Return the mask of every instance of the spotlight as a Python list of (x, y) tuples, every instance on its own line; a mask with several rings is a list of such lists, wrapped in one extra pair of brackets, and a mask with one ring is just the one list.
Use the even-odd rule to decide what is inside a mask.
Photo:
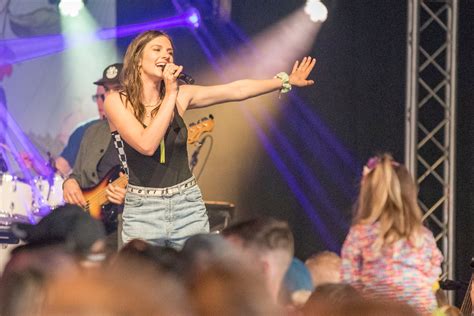
[(326, 21), (328, 15), (328, 11), (326, 6), (319, 0), (307, 0), (306, 4), (304, 9), (305, 13), (309, 15), (311, 21), (316, 22), (322, 22)]
[(73, 17), (77, 16), (84, 6), (84, 1), (82, 0), (60, 0), (58, 5), (61, 15)]
[(199, 11), (195, 8), (192, 8), (187, 11), (187, 22), (192, 26), (195, 28), (197, 28), (199, 27), (201, 18), (200, 15)]

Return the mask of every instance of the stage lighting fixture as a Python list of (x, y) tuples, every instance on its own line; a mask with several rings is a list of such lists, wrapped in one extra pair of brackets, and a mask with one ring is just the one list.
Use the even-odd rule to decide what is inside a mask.
[(77, 16), (84, 6), (84, 1), (82, 0), (60, 0), (58, 5), (61, 15), (73, 17)]
[(200, 23), (201, 18), (200, 15), (199, 11), (195, 8), (192, 8), (187, 11), (188, 13), (187, 21), (195, 28), (198, 28)]
[(305, 13), (309, 15), (311, 21), (316, 22), (322, 22), (326, 21), (328, 15), (328, 11), (326, 6), (319, 0), (307, 0), (306, 4), (304, 9)]

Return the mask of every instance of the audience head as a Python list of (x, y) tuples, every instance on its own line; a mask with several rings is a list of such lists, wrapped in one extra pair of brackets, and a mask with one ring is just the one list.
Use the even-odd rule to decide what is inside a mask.
[(11, 256), (4, 269), (0, 282), (0, 315), (38, 315), (42, 303), (45, 297), (44, 290), (48, 281), (53, 278), (65, 275), (75, 275), (80, 272), (79, 265), (76, 257), (59, 245), (37, 246), (25, 245), (21, 245), (12, 250)]
[(328, 251), (324, 251), (313, 255), (306, 260), (305, 263), (311, 274), (311, 276), (314, 287), (327, 283), (341, 283), (341, 275), (340, 271), (342, 262), (340, 257), (336, 253)]
[(241, 260), (236, 249), (220, 234), (196, 234), (198, 235), (191, 236), (185, 243), (180, 253), (181, 258), (185, 266), (185, 272), (189, 275), (191, 275), (205, 269), (210, 265), (214, 263), (222, 262), (224, 263), (241, 264)]
[(171, 315), (190, 315), (189, 302), (185, 291), (180, 282), (166, 274), (160, 273), (153, 264), (142, 262), (139, 265), (131, 261), (129, 266), (124, 261), (119, 265), (100, 270), (91, 270), (87, 273), (76, 276), (57, 278), (48, 283), (46, 290), (46, 298), (41, 315), (85, 315)]
[(281, 251), (287, 254), (293, 255), (294, 251), (294, 244), (293, 235), (287, 223), (283, 221), (268, 217), (260, 217), (240, 222), (232, 225), (223, 230), (222, 234), (228, 240), (243, 247), (257, 249), (264, 252), (277, 251)]
[(12, 271), (7, 274), (3, 275), (0, 284), (0, 315), (38, 315), (45, 297), (44, 291), (46, 283), (46, 275), (45, 273), (33, 268), (26, 268), (19, 271)]
[(159, 272), (168, 273), (176, 277), (181, 277), (184, 272), (184, 267), (178, 251), (172, 248), (153, 245), (141, 239), (133, 239), (122, 248), (111, 263), (112, 266), (118, 266), (135, 264), (138, 266), (143, 263), (156, 268)]
[(222, 232), (223, 236), (242, 250), (242, 255), (246, 256), (264, 274), (268, 289), (271, 293), (274, 299), (278, 300), (278, 295), (284, 275), (289, 267), (294, 251), (294, 244), (293, 235), (287, 223), (286, 222), (266, 217), (260, 217), (231, 225)]
[(376, 247), (381, 247), (386, 244), (390, 244), (402, 238), (406, 238), (415, 244), (417, 244), (418, 233), (422, 225), (422, 213), (417, 203), (417, 187), (406, 167), (398, 163), (388, 154), (384, 154), (370, 159), (364, 169), (360, 192), (358, 199), (354, 223), (357, 224), (372, 224), (376, 222), (380, 222), (380, 234), (378, 239), (375, 244)]
[(326, 315), (337, 306), (355, 301), (362, 300), (362, 297), (355, 288), (348, 284), (341, 284), (343, 283), (336, 284), (326, 283), (328, 284), (323, 284), (315, 288), (315, 289), (308, 299), (302, 310), (304, 315)]
[(252, 270), (247, 269), (243, 266), (220, 263), (213, 263), (207, 268), (196, 275), (190, 286), (190, 296), (197, 316), (217, 315), (236, 316), (244, 315), (249, 316), (278, 315), (282, 315), (281, 311), (276, 304), (265, 287), (263, 280), (261, 275)]
[(30, 249), (53, 245), (59, 246), (70, 253), (75, 255), (80, 259), (87, 259), (96, 254), (102, 254), (104, 250), (105, 229), (100, 221), (94, 219), (80, 207), (75, 205), (67, 204), (54, 210), (49, 214), (44, 217), (35, 225), (20, 223), (16, 223), (12, 226), (12, 230), (15, 235), (27, 243), (25, 247)]
[[(321, 315), (330, 316), (345, 316), (349, 315), (354, 316), (381, 316), (379, 315), (388, 316), (420, 316), (414, 308), (410, 306), (400, 302), (377, 300), (352, 300), (352, 301), (333, 306), (332, 308), (328, 309)], [(313, 314), (303, 314), (306, 315), (315, 315)]]

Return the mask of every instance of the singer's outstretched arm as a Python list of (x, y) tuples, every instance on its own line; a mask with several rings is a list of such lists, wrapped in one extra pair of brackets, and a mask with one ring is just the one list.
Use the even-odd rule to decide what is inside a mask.
[[(181, 86), (178, 95), (178, 102), (179, 106), (183, 107), (180, 112), (183, 112), (188, 109), (210, 106), (216, 104), (234, 101), (239, 101), (254, 97), (281, 89), (283, 80), (276, 78), (264, 80), (257, 80), (247, 79), (235, 81), (227, 84), (212, 86), (205, 86), (189, 85)], [(301, 87), (314, 84), (314, 80), (306, 80), (316, 63), (316, 59), (309, 57), (304, 57), (300, 64), (297, 60), (289, 77), (290, 83), (293, 86)]]

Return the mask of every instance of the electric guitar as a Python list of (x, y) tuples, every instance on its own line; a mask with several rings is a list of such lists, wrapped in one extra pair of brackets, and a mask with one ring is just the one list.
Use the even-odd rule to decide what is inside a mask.
[(195, 123), (191, 123), (189, 126), (188, 131), (188, 144), (193, 144), (197, 142), (203, 133), (210, 132), (213, 130), (215, 124), (213, 115), (212, 114), (208, 116), (210, 117), (205, 117), (199, 120)]
[[(461, 313), (461, 315), (465, 316), (465, 315), (469, 316), (471, 315), (473, 311), (471, 298), (470, 294), (473, 284), (472, 285), (474, 278), (474, 272), (471, 276), (471, 279), (463, 300), (462, 305), (460, 309)], [(474, 268), (474, 257), (471, 261), (471, 268)]]
[(121, 206), (112, 203), (107, 199), (106, 190), (109, 183), (110, 183), (124, 189), (128, 183), (128, 177), (124, 174), (120, 174), (121, 168), (120, 166), (116, 166), (111, 169), (97, 185), (86, 189), (82, 189), (82, 192), (87, 204), (84, 209), (94, 218), (102, 221), (106, 227), (115, 223), (117, 219), (117, 216), (120, 211)]

